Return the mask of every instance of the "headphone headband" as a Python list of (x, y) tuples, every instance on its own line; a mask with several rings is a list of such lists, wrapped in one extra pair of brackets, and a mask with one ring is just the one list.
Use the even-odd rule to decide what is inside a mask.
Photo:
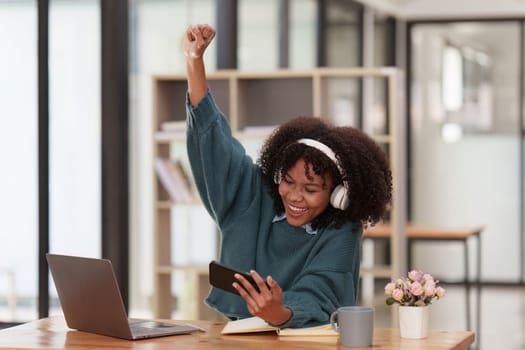
[(316, 149), (320, 151), (333, 161), (334, 163), (337, 167), (339, 171), (341, 176), (345, 175), (342, 169), (337, 160), (335, 153), (330, 147), (319, 141), (312, 139), (306, 138), (302, 138), (296, 141), (299, 143), (304, 144), (308, 146)]

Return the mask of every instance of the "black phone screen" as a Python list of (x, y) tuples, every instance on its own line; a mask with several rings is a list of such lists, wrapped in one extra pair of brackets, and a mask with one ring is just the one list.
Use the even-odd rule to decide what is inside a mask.
[(231, 285), (234, 283), (239, 281), (233, 276), (237, 273), (241, 275), (248, 281), (249, 281), (258, 293), (260, 291), (256, 283), (251, 275), (245, 272), (239, 271), (230, 267), (221, 264), (215, 261), (211, 261), (209, 265), (209, 281), (211, 285), (215, 287), (235, 294), (239, 294), (237, 290)]

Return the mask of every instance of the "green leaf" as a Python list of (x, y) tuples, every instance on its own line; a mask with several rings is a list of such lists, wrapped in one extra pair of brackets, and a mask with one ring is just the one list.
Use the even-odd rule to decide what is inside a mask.
[(393, 305), (395, 302), (395, 300), (391, 297), (390, 297), (386, 299), (386, 304), (389, 305)]
[(426, 305), (424, 301), (420, 300), (416, 301), (414, 305), (417, 306), (424, 306)]

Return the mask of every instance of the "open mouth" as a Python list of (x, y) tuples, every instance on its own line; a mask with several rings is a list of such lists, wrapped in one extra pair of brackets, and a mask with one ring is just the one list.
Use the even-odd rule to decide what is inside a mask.
[(298, 207), (288, 204), (287, 206), (289, 210), (289, 213), (294, 216), (299, 216), (305, 213), (309, 210), (308, 208), (304, 208)]

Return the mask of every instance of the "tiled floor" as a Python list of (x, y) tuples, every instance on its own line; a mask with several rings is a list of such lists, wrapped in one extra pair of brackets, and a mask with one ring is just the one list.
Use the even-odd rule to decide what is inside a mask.
[[(480, 333), (476, 335), (476, 341), (471, 349), (486, 350), (525, 350), (525, 287), (482, 287), (481, 294)], [(448, 294), (442, 299), (433, 303), (431, 311), (431, 328), (442, 330), (466, 330), (466, 303), (464, 287), (460, 286), (445, 286)], [(374, 303), (376, 311), (375, 326), (384, 327), (389, 327), (392, 321), (391, 312), (393, 306), (388, 306), (380, 299), (384, 299), (382, 295), (378, 295)], [(471, 330), (476, 330), (476, 292), (471, 290)]]

